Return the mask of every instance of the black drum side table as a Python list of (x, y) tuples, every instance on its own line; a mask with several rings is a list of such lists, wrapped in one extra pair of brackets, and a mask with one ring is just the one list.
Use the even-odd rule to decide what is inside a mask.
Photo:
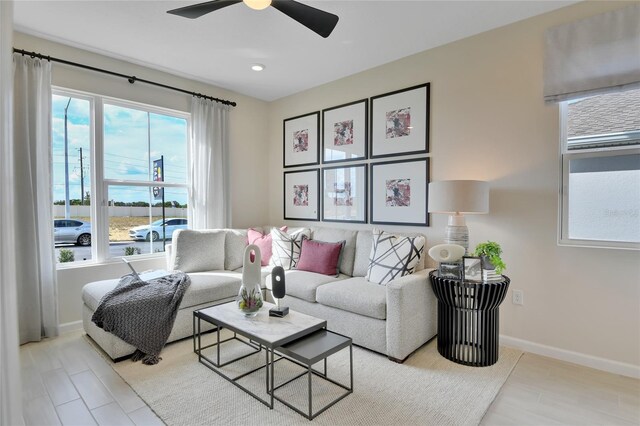
[(499, 306), (505, 298), (510, 282), (509, 277), (503, 276), (503, 281), (490, 283), (478, 283), (438, 277), (438, 271), (431, 271), (429, 275), (432, 287), (438, 301), (438, 310), (437, 341), (439, 353), (444, 357), (454, 362), (471, 366), (489, 366), (497, 363), (499, 348)]

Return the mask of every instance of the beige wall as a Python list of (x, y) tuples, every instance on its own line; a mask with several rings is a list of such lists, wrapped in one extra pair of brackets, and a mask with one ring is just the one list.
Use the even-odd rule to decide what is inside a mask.
[[(14, 33), (14, 47), (114, 71), (237, 102), (238, 106), (232, 109), (230, 115), (230, 160), (233, 227), (245, 227), (263, 224), (267, 219), (259, 207), (267, 204), (267, 182), (262, 178), (265, 173), (264, 159), (267, 154), (266, 132), (268, 103), (247, 96), (202, 83), (172, 75), (21, 33)], [(131, 84), (123, 79), (54, 63), (52, 77), (55, 86), (94, 93), (182, 111), (190, 111), (191, 96), (139, 83)], [(122, 266), (113, 267), (108, 265), (65, 269), (58, 271), (60, 324), (81, 320), (81, 288), (85, 283), (99, 279), (116, 278), (127, 272)], [(154, 260), (140, 261), (139, 270), (164, 267), (164, 258)]]
[[(621, 3), (596, 2), (579, 4), (418, 54), (273, 102), (269, 107), (270, 185), (269, 223), (282, 223), (282, 119), (426, 82), (431, 82), (431, 179), (481, 179), (491, 182), (490, 215), (468, 217), (472, 246), (488, 239), (501, 242), (513, 289), (524, 290), (524, 306), (512, 305), (510, 293), (501, 308), (501, 334), (578, 353), (640, 366), (640, 255), (637, 251), (566, 247), (557, 246), (558, 189), (559, 185), (559, 114), (557, 105), (544, 105), (542, 95), (543, 32), (548, 27), (619, 7)], [(427, 234), (429, 247), (442, 242), (447, 217), (443, 215), (431, 215), (431, 227), (415, 229)], [(384, 226), (389, 231), (403, 228)]]

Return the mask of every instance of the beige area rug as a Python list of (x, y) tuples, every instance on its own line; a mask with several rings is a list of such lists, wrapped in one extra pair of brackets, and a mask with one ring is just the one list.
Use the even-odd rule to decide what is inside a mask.
[[(382, 355), (354, 346), (353, 354), (354, 380), (354, 392), (314, 419), (313, 425), (474, 425), (479, 423), (522, 354), (519, 350), (501, 347), (499, 361), (491, 367), (476, 368), (463, 366), (446, 360), (437, 351), (437, 339), (433, 339), (402, 364), (392, 362)], [(147, 366), (127, 360), (113, 365), (114, 370), (128, 383), (160, 418), (168, 425), (273, 425), (309, 424), (308, 420), (276, 400), (273, 411), (199, 363), (190, 339), (167, 345), (161, 355), (163, 360), (155, 366)], [(307, 377), (303, 377), (277, 390), (276, 394), (305, 411), (307, 402)], [(344, 350), (329, 358), (328, 370), (330, 378), (348, 385), (349, 350)], [(314, 411), (342, 392), (341, 388), (314, 377), (312, 386), (314, 391)], [(275, 364), (276, 386), (303, 371), (302, 368), (282, 359)], [(263, 352), (224, 368), (227, 374), (238, 374), (264, 363), (265, 357)], [(261, 370), (242, 379), (241, 383), (266, 399), (265, 371)], [(248, 347), (235, 341), (222, 345), (223, 361), (237, 354), (248, 352)], [(212, 343), (215, 334), (211, 334), (205, 337)], [(214, 349), (208, 349), (207, 355), (214, 357)]]

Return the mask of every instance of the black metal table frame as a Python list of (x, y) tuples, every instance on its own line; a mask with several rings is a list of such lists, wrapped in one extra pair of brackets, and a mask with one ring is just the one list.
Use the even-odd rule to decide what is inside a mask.
[(498, 361), (499, 351), (499, 306), (505, 298), (510, 282), (509, 277), (503, 276), (503, 281), (486, 283), (478, 282), (470, 282), (448, 278), (441, 278), (436, 270), (429, 273), (431, 286), (438, 301), (438, 313), (437, 336), (438, 352), (444, 357), (454, 362), (468, 366), (483, 367), (493, 365)]
[[(317, 371), (311, 367), (281, 354), (275, 359), (276, 348), (309, 334), (320, 329), (326, 329), (326, 321), (310, 329), (299, 335), (293, 335), (288, 339), (274, 343), (266, 342), (254, 337), (246, 336), (244, 331), (223, 323), (209, 316), (202, 314), (198, 311), (193, 311), (193, 348), (200, 362), (215, 373), (253, 397), (271, 409), (274, 407), (274, 399), (279, 401), (308, 419), (311, 420), (353, 392), (353, 361), (352, 344), (349, 345), (350, 351), (350, 386), (348, 387), (327, 377), (327, 357), (324, 358), (324, 372)], [(307, 374), (309, 375), (309, 414), (303, 412), (275, 395), (276, 390)], [(312, 403), (311, 380), (312, 373), (348, 391), (315, 413), (312, 413)], [(262, 351), (263, 347), (265, 351), (265, 364), (243, 373), (235, 377), (228, 376), (222, 372), (221, 368)], [(306, 371), (283, 383), (274, 388), (274, 363), (283, 359), (303, 367)], [(237, 382), (237, 381), (266, 367), (266, 392), (270, 399), (265, 400)], [(220, 348), (222, 343), (236, 340), (254, 349), (255, 350), (223, 363), (220, 362)], [(201, 324), (202, 320), (215, 326), (216, 342), (203, 347), (201, 338), (202, 334)], [(201, 351), (216, 346), (216, 357), (215, 361), (204, 355)], [(220, 331), (225, 328), (233, 332), (233, 336), (220, 341)], [(249, 340), (239, 339), (239, 334)]]
[[(319, 415), (353, 392), (353, 345), (350, 337), (348, 344), (335, 347), (332, 351), (323, 357), (324, 373), (311, 368), (313, 364), (307, 364), (299, 362), (284, 354), (280, 354), (281, 358), (285, 358), (289, 361), (294, 363), (306, 369), (307, 370), (276, 387), (274, 391), (294, 381), (303, 376), (308, 375), (308, 414), (275, 395), (274, 398), (288, 407), (310, 420), (312, 420)], [(315, 375), (347, 391), (322, 408), (313, 413), (312, 384), (312, 376)], [(328, 357), (349, 346), (350, 356), (350, 370), (349, 375), (350, 379), (350, 383), (349, 387), (332, 379), (327, 376), (327, 361)], [(341, 336), (348, 337), (335, 332), (330, 332)]]

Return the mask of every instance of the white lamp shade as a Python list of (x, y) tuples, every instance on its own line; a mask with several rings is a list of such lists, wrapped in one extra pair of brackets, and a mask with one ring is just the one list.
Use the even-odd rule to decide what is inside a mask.
[(429, 183), (428, 206), (428, 211), (432, 213), (450, 213), (473, 214), (485, 214), (489, 212), (489, 182), (472, 180), (448, 180), (446, 181), (437, 181)]

